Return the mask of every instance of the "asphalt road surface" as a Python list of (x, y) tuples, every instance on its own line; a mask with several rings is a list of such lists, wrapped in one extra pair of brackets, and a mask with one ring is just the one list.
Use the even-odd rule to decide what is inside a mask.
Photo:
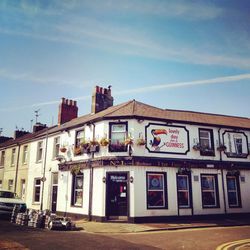
[(51, 231), (42, 229), (38, 229), (12, 224), (5, 220), (0, 220), (0, 249), (29, 249), (33, 250), (41, 249), (45, 250), (56, 249), (125, 249), (175, 249), (210, 250), (228, 242), (243, 240), (242, 249), (247, 250), (250, 245), (250, 226), (233, 227), (217, 228), (197, 229), (170, 231), (153, 232), (149, 233), (119, 234), (96, 234), (86, 233), (82, 231)]

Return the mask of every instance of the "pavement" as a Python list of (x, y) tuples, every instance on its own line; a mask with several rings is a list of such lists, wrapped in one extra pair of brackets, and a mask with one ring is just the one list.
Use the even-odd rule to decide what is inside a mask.
[(126, 233), (135, 233), (148, 232), (170, 230), (174, 230), (193, 229), (198, 228), (221, 227), (226, 227), (237, 226), (250, 225), (250, 218), (226, 218), (228, 219), (204, 220), (196, 220), (185, 222), (186, 221), (181, 222), (163, 223), (151, 223), (135, 224), (123, 222), (99, 222), (89, 221), (84, 219), (75, 221), (76, 226), (79, 230), (90, 233), (106, 233), (104, 234), (111, 233), (115, 234)]

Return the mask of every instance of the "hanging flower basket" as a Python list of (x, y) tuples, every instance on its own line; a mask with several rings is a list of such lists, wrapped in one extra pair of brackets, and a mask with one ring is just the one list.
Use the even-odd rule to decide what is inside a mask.
[(129, 137), (126, 139), (125, 138), (124, 144), (127, 145), (133, 145), (133, 139)]
[(65, 153), (67, 150), (67, 148), (65, 147), (61, 147), (60, 150), (60, 152)]
[(224, 145), (222, 144), (218, 146), (217, 149), (219, 151), (224, 151), (228, 148)]
[(193, 144), (193, 149), (196, 151), (201, 150), (201, 147), (199, 143), (198, 143), (194, 145)]
[(71, 173), (71, 174), (75, 175), (79, 174), (81, 169), (80, 170), (80, 166), (73, 166), (70, 171)]
[(105, 147), (105, 146), (109, 145), (109, 140), (106, 138), (102, 138), (100, 141), (100, 145)]
[(136, 142), (136, 145), (141, 146), (142, 146), (146, 145), (146, 141), (142, 138), (138, 138)]

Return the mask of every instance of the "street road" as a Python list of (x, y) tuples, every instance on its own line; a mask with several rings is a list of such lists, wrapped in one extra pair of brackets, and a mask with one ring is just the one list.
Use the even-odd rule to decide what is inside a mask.
[[(203, 250), (204, 249), (211, 250), (224, 243), (228, 242), (237, 241), (245, 239), (249, 239), (250, 244), (250, 226), (216, 228), (196, 229), (169, 231), (153, 232), (149, 233), (119, 234), (94, 234), (77, 231), (51, 231), (26, 227), (12, 224), (7, 221), (0, 220), (0, 249), (9, 244), (12, 244), (12, 249), (29, 249), (34, 250), (39, 249), (44, 249), (48, 250), (53, 249), (122, 249), (172, 249), (176, 250), (181, 249)], [(248, 241), (239, 241), (244, 243), (244, 250), (249, 249)], [(22, 244), (15, 246), (14, 243)]]

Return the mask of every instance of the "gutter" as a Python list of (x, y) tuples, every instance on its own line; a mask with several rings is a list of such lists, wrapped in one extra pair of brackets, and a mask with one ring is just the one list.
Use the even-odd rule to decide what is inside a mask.
[[(221, 167), (220, 171), (221, 173), (222, 187), (223, 195), (224, 209), (224, 213), (227, 214), (226, 201), (225, 195), (225, 191), (224, 174), (223, 168), (224, 167), (220, 166)], [(221, 141), (220, 136), (221, 126), (218, 130), (218, 133), (219, 145), (221, 145)], [(222, 151), (220, 151), (220, 165), (222, 165)]]
[[(91, 159), (89, 159), (89, 165), (90, 173), (89, 177), (90, 175), (89, 186), (89, 203), (88, 218), (90, 222), (92, 219), (92, 207), (93, 191), (93, 173), (94, 169), (93, 171), (92, 161), (94, 158), (94, 152), (91, 152)], [(93, 135), (92, 139), (94, 142), (95, 138), (95, 125), (94, 123), (92, 124), (93, 128)]]
[(18, 142), (17, 144), (18, 148), (17, 162), (16, 166), (15, 179), (14, 189), (14, 193), (16, 193), (17, 185), (17, 181), (18, 173), (19, 165), (20, 151), (21, 146)]

